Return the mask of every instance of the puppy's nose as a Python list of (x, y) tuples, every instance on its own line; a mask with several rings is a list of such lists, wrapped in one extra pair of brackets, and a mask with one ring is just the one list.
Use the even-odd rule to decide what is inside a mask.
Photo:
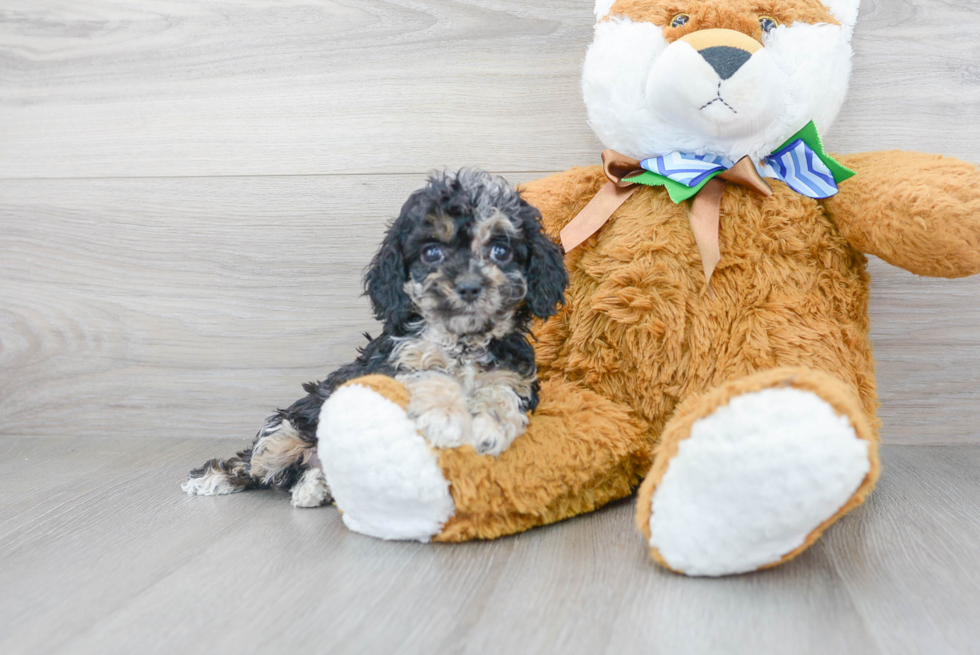
[(455, 288), (456, 292), (462, 300), (468, 303), (474, 302), (480, 295), (482, 291), (482, 284), (476, 280), (463, 280), (456, 283)]
[(700, 51), (699, 53), (714, 69), (721, 79), (726, 80), (733, 76), (741, 66), (751, 58), (751, 53), (738, 48), (727, 46), (714, 46)]

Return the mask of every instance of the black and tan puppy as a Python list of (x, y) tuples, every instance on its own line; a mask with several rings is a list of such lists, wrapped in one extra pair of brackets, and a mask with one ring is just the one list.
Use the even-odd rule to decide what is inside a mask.
[(482, 453), (498, 455), (523, 432), (538, 401), (534, 353), (528, 337), (530, 320), (551, 316), (563, 300), (567, 277), (560, 249), (541, 230), (538, 213), (503, 178), (470, 168), (455, 173), (437, 172), (407, 200), (365, 275), (365, 286), (376, 318), (384, 323), (381, 336), (369, 340), (355, 361), (338, 369), (321, 382), (303, 385), (308, 395), (270, 417), (249, 448), (226, 460), (213, 459), (191, 473), (181, 487), (189, 494), (210, 495), (227, 494), (251, 488), (274, 488), (291, 491), (293, 506), (314, 507), (332, 500), (316, 455), (316, 430), (321, 404), (341, 384), (368, 373), (383, 373), (399, 379), (410, 391), (409, 414), (432, 445), (445, 449), (470, 444)]

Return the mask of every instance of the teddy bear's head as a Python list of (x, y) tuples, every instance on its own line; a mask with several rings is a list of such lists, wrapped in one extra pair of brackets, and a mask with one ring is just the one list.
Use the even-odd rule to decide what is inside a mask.
[(583, 74), (583, 92), (591, 125), (605, 146), (639, 159), (677, 151), (724, 156), (736, 161), (746, 155), (760, 160), (812, 120), (820, 131), (827, 131), (843, 102), (850, 74), (850, 37), (861, 0), (597, 0), (594, 40), (587, 53)]

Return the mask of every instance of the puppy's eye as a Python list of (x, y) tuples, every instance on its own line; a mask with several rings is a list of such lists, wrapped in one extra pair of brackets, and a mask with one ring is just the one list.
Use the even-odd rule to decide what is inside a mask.
[(496, 244), (491, 247), (489, 253), (491, 259), (498, 263), (508, 263), (512, 258), (512, 251), (509, 246), (501, 244)]
[(680, 27), (687, 23), (690, 19), (690, 15), (682, 13), (675, 16), (670, 23), (671, 27), (676, 28)]
[(770, 32), (778, 26), (779, 24), (778, 20), (769, 16), (762, 16), (758, 19), (763, 32), (767, 33)]
[(435, 264), (441, 262), (444, 258), (444, 251), (442, 247), (437, 245), (429, 245), (422, 250), (421, 257), (422, 261), (427, 264)]

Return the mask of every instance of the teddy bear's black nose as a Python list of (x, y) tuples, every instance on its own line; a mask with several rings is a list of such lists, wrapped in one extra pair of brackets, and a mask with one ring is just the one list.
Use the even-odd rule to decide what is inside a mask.
[(739, 48), (728, 46), (712, 46), (699, 51), (699, 53), (712, 67), (723, 80), (728, 80), (743, 65), (753, 56), (747, 51)]

